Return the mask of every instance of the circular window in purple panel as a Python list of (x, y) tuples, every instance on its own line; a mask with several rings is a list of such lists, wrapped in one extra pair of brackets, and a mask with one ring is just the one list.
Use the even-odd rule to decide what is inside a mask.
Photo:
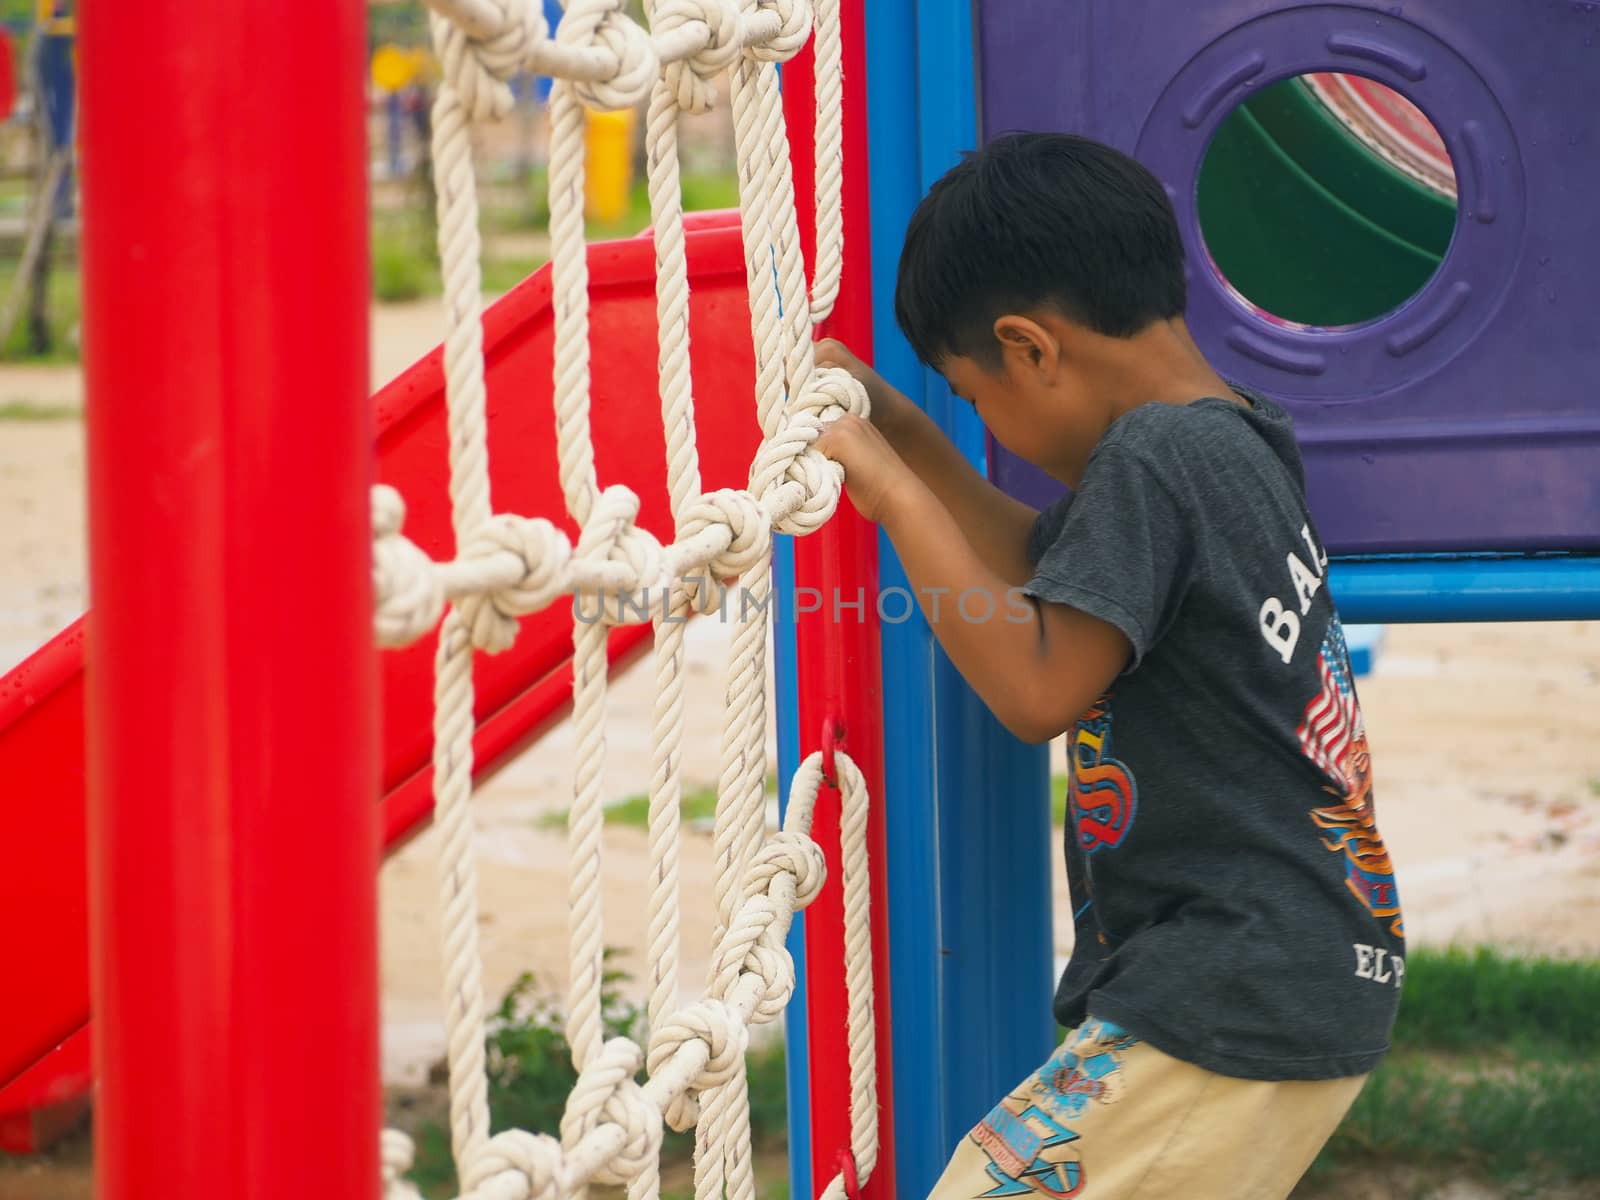
[(1207, 264), (1247, 308), (1285, 327), (1344, 329), (1388, 315), (1416, 295), (1437, 272), (1452, 240), (1457, 210), (1455, 170), (1442, 138), (1426, 116), (1400, 93), (1362, 75), (1323, 72), (1276, 82), (1239, 103), (1215, 130), (1201, 165), (1194, 195)]
[(1167, 182), (1192, 259), (1189, 320), (1237, 377), (1260, 378), (1265, 367), (1278, 395), (1335, 402), (1371, 398), (1433, 373), (1474, 339), (1502, 302), (1524, 231), (1525, 191), (1520, 155), (1506, 116), (1485, 81), (1461, 56), (1430, 33), (1400, 18), (1374, 23), (1369, 10), (1320, 4), (1270, 13), (1240, 25), (1197, 52), (1174, 77), (1155, 105), (1140, 135), (1136, 154)]

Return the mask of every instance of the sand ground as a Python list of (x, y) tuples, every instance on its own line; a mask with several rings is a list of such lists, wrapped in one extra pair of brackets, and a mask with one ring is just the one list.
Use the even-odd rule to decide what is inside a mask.
[[(1379, 821), (1396, 863), (1412, 944), (1479, 943), (1558, 954), (1600, 954), (1600, 623), (1388, 628), (1374, 674), (1359, 682), (1374, 756)], [(566, 807), (572, 771), (573, 733), (564, 725), (494, 779), (477, 797), (486, 989), (492, 1002), (521, 970), (532, 969), (553, 989), (564, 983), (566, 861), (562, 834), (537, 827), (537, 817)], [(0, 419), (0, 670), (7, 669), (83, 610), (86, 602), (82, 425), (76, 414), (47, 419)], [(431, 834), (424, 834), (387, 862), (381, 876), (384, 1075), (394, 1083), (414, 1081), (443, 1046)], [(709, 784), (718, 776), (718, 682), (728, 647), (727, 626), (707, 621), (691, 628), (689, 669), (704, 703), (691, 707), (683, 770), (688, 784)], [(647, 664), (614, 681), (607, 790), (618, 799), (646, 789), (651, 680)], [(609, 832), (605, 863), (608, 943), (629, 949), (642, 946), (644, 921), (639, 882), (649, 873), (643, 833), (618, 828)], [(374, 310), (374, 383), (388, 379), (437, 339), (443, 315), (435, 302)], [(691, 831), (684, 845), (686, 989), (703, 979), (710, 926), (710, 836)], [(0, 405), (81, 410), (81, 376), (75, 368), (0, 367)], [(1057, 878), (1058, 952), (1070, 949), (1064, 882)]]

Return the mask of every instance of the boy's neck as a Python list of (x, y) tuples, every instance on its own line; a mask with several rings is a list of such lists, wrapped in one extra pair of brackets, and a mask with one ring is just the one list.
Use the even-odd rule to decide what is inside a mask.
[(1103, 344), (1106, 352), (1097, 373), (1103, 377), (1103, 396), (1114, 419), (1148, 402), (1185, 405), (1206, 397), (1218, 397), (1248, 407), (1248, 403), (1211, 367), (1192, 338), (1182, 317), (1156, 323), (1128, 339), (1109, 339)]

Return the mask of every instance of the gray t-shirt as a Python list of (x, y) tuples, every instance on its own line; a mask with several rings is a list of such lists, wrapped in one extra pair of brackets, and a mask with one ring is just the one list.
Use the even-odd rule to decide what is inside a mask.
[(1262, 1079), (1319, 1079), (1367, 1073), (1387, 1049), (1404, 973), (1401, 914), (1391, 862), (1374, 822), (1370, 757), (1342, 630), (1325, 584), (1327, 559), (1305, 505), (1303, 472), (1289, 416), (1269, 399), (1243, 390), (1252, 406), (1212, 397), (1184, 406), (1147, 403), (1116, 420), (1094, 451), (1078, 491), (1039, 515), (1029, 550), (1037, 571), (1027, 593), (1085, 611), (1122, 629), (1134, 648), (1129, 666), (1067, 736), (1071, 765), (1065, 845), (1077, 940), (1054, 999), (1056, 1020), (1071, 1027), (1090, 1015), (1114, 1022), (1175, 1057), (1226, 1075)]

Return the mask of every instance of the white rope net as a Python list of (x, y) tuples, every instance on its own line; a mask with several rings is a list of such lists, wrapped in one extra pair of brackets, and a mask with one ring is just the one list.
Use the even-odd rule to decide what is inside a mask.
[[(831, 311), (842, 271), (842, 80), (838, 0), (817, 0), (817, 268), (807, 291), (777, 70), (814, 32), (807, 0), (645, 0), (648, 31), (627, 17), (623, 0), (571, 0), (552, 39), (537, 0), (429, 0), (433, 43), (444, 73), (432, 116), (440, 250), (448, 312), (445, 358), (455, 558), (437, 563), (402, 534), (404, 504), (392, 488), (374, 489), (376, 628), (382, 646), (405, 646), (439, 627), (435, 693), (434, 801), (439, 844), (451, 1137), (462, 1197), (485, 1200), (582, 1196), (590, 1183), (626, 1184), (630, 1200), (658, 1197), (662, 1128), (696, 1129), (696, 1200), (754, 1196), (745, 1056), (751, 1026), (777, 1019), (794, 989), (794, 967), (784, 945), (794, 914), (818, 895), (826, 869), (809, 832), (823, 772), (819, 754), (805, 760), (792, 783), (783, 830), (766, 837), (766, 632), (773, 532), (809, 534), (830, 519), (841, 493), (841, 471), (812, 448), (825, 422), (843, 412), (866, 413), (866, 393), (845, 371), (815, 365), (811, 328)], [(582, 604), (574, 629), (574, 714), (579, 749), (570, 819), (568, 1036), (579, 1077), (558, 1132), (490, 1131), (471, 807), (474, 648), (495, 654), (514, 644), (521, 618), (572, 597)], [(470, 125), (511, 111), (510, 79), (522, 69), (553, 77), (549, 193), (555, 323), (554, 388), (559, 477), (568, 514), (581, 531), (574, 545), (551, 521), (493, 511), (485, 417), (480, 238)], [(617, 110), (648, 102), (649, 195), (657, 260), (660, 396), (675, 539), (665, 546), (635, 524), (640, 501), (627, 487), (600, 485), (591, 445), (583, 107)], [(755, 414), (763, 436), (745, 489), (703, 492), (696, 449), (678, 135), (680, 114), (706, 111), (724, 71), (730, 80), (756, 371)], [(604, 1037), (600, 1004), (604, 947), (600, 880), (607, 636), (610, 625), (652, 619), (657, 690), (649, 812), (648, 1045)], [(703, 1000), (679, 1007), (679, 850), (685, 618), (723, 609), (723, 589), (735, 579), (743, 592), (724, 690), (724, 732), (714, 836), (716, 937)], [(853, 1159), (863, 1179), (877, 1160), (877, 1123), (865, 834), (868, 798), (860, 770), (840, 751)], [(387, 1197), (412, 1196), (410, 1139), (391, 1129), (381, 1143)], [(826, 1192), (844, 1195), (842, 1176)]]

